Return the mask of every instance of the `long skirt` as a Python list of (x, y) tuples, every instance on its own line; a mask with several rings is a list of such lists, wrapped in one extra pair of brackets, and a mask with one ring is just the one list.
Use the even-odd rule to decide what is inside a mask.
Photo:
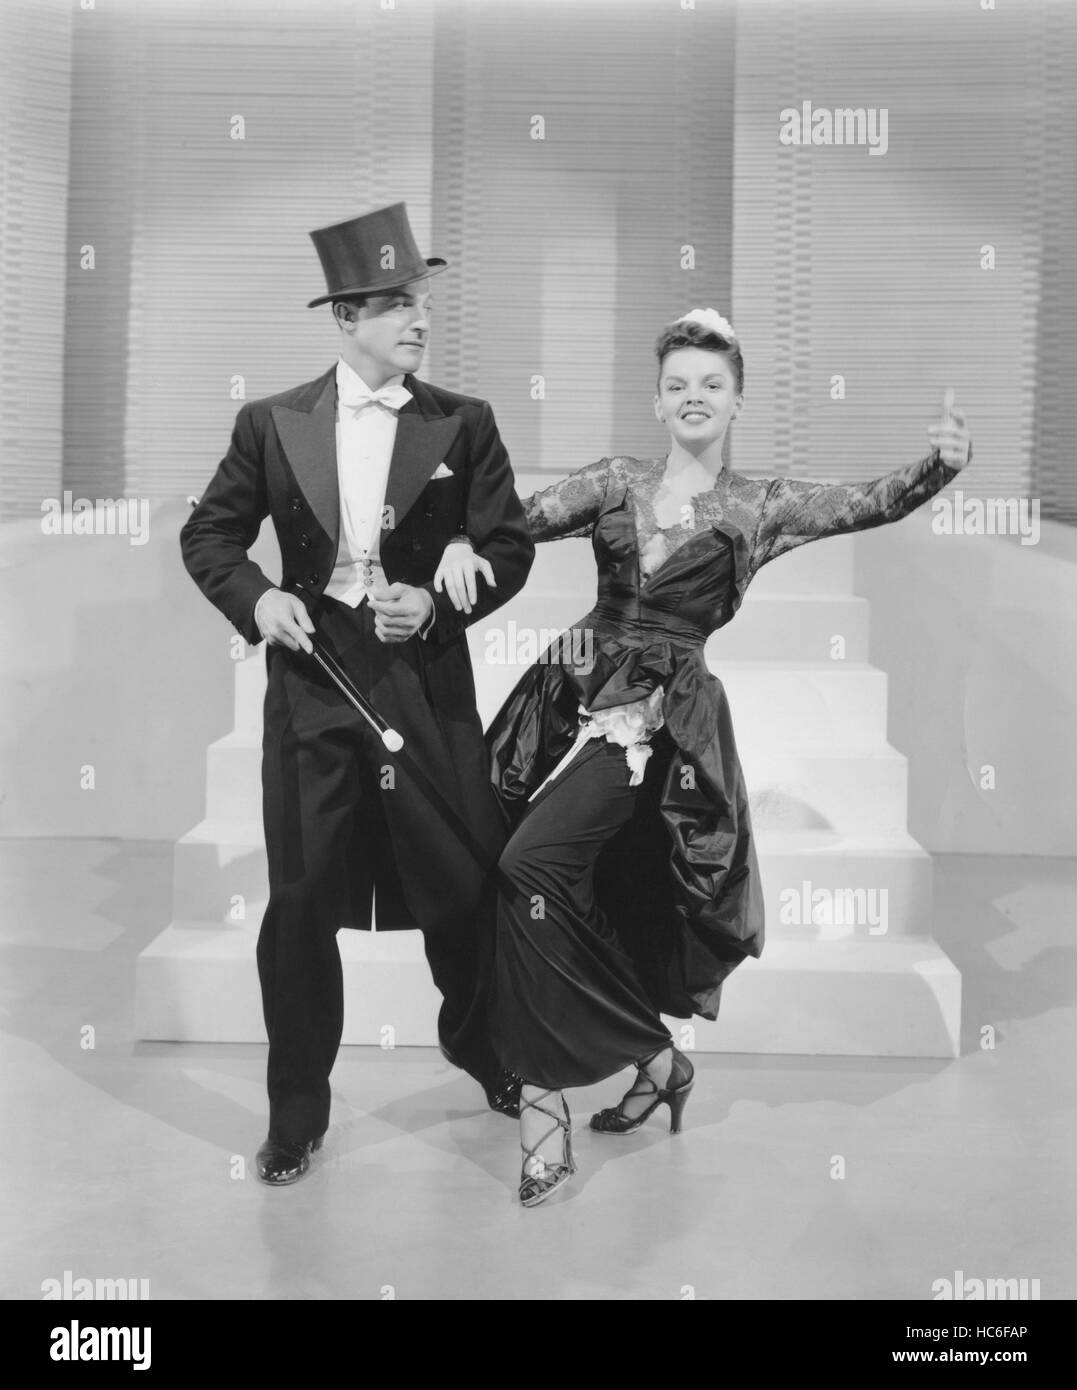
[[(598, 739), (586, 745), (565, 768), (545, 786), (523, 814), (501, 856), (500, 865), (515, 891), (499, 896), (493, 1007), (494, 1042), (502, 1064), (533, 1084), (556, 1089), (593, 1084), (668, 1046), (672, 1037), (643, 986), (631, 957), (596, 893), (596, 866), (602, 850), (633, 816), (642, 787), (632, 785), (624, 747)], [(673, 749), (663, 731), (658, 731), (648, 775), (659, 779)]]

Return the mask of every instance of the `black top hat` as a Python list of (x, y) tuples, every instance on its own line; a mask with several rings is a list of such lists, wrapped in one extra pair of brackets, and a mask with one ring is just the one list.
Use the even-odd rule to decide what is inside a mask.
[(405, 203), (400, 202), (357, 217), (345, 222), (310, 232), (324, 271), (328, 292), (310, 301), (309, 308), (349, 295), (383, 293), (417, 279), (440, 273), (448, 264), (441, 258), (422, 258), (409, 225)]

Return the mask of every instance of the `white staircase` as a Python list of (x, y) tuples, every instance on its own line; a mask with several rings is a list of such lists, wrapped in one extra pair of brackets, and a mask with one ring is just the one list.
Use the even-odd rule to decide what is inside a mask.
[[(728, 979), (718, 1022), (691, 1021), (687, 1044), (706, 1051), (948, 1057), (958, 1054), (961, 976), (931, 937), (932, 869), (930, 856), (906, 833), (907, 760), (886, 743), (887, 676), (867, 664), (869, 607), (852, 593), (853, 537), (804, 546), (761, 570), (735, 620), (708, 643), (707, 660), (727, 690), (752, 806), (766, 904), (767, 942), (761, 961), (748, 960)], [(206, 818), (175, 846), (174, 921), (139, 957), (135, 1025), (140, 1038), (209, 1041), (264, 1041), (254, 948), (268, 892), (260, 812), (261, 705), (265, 681), (263, 646), (235, 665), (235, 728), (208, 749)], [(338, 936), (346, 977), (345, 1043), (435, 1045), (438, 1002), (417, 931), (341, 931)], [(589, 542), (576, 540), (541, 546), (525, 593), (469, 632), (481, 716), (488, 721), (528, 663), (499, 663), (487, 628), (560, 629), (585, 613), (594, 597), (594, 566)], [(833, 637), (844, 638), (843, 660), (831, 660)]]

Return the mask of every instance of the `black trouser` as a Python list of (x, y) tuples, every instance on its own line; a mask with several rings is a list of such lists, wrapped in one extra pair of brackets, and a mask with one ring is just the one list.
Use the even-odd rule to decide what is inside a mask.
[[(632, 787), (624, 748), (599, 738), (583, 748), (531, 803), (505, 848), (499, 864), (517, 891), (499, 897), (493, 1014), (498, 1052), (505, 1065), (531, 1083), (555, 1089), (592, 1084), (670, 1045), (671, 1036), (644, 987), (615, 922), (608, 921), (595, 890), (598, 855), (635, 813), (640, 787)], [(662, 840), (651, 847), (657, 872), (667, 872), (669, 844), (661, 827)], [(649, 776), (660, 775), (658, 754)]]
[[(263, 810), (271, 893), (259, 936), (257, 956), (269, 1050), (270, 1138), (283, 1142), (313, 1138), (326, 1132), (330, 1107), (329, 1077), (339, 1046), (343, 1024), (343, 980), (336, 933), (340, 926), (367, 924), (376, 885), (379, 924), (423, 928), (427, 961), (444, 1001), (437, 1024), (444, 1053), (487, 1085), (497, 1074), (486, 1009), (495, 909), (492, 887), (481, 900), (453, 904), (450, 886), (436, 921), (418, 921), (399, 871), (384, 808), (386, 764), (392, 763), (379, 739), (309, 656), (271, 648), (263, 743)], [(316, 630), (361, 691), (366, 691), (374, 619), (366, 603), (357, 610), (323, 599)], [(395, 785), (392, 793), (406, 798), (422, 795), (415, 787)]]

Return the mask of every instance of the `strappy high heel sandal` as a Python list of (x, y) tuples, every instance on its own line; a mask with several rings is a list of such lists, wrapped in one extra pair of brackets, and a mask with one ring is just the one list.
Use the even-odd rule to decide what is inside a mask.
[[(670, 1133), (680, 1133), (684, 1106), (694, 1084), (694, 1069), (690, 1061), (671, 1044), (662, 1048), (637, 1064), (637, 1080), (618, 1106), (605, 1109), (593, 1115), (590, 1122), (591, 1129), (600, 1133), (623, 1135), (632, 1133), (639, 1129), (661, 1104), (668, 1104), (670, 1112)], [(668, 1047), (672, 1047), (673, 1059), (667, 1087), (660, 1088), (644, 1069)], [(624, 1102), (630, 1098), (653, 1095), (653, 1099), (639, 1115), (631, 1116), (625, 1112)]]
[[(524, 1155), (519, 1192), (521, 1204), (530, 1208), (541, 1203), (566, 1182), (576, 1169), (572, 1151), (570, 1114), (563, 1096), (564, 1120), (540, 1102), (556, 1092), (552, 1089), (543, 1091), (536, 1100), (526, 1100), (521, 1089), (520, 1109), (536, 1109), (549, 1117), (555, 1122), (530, 1149), (521, 1141), (521, 1149)], [(538, 1154), (538, 1148), (559, 1129), (563, 1131), (563, 1163), (549, 1163)]]

